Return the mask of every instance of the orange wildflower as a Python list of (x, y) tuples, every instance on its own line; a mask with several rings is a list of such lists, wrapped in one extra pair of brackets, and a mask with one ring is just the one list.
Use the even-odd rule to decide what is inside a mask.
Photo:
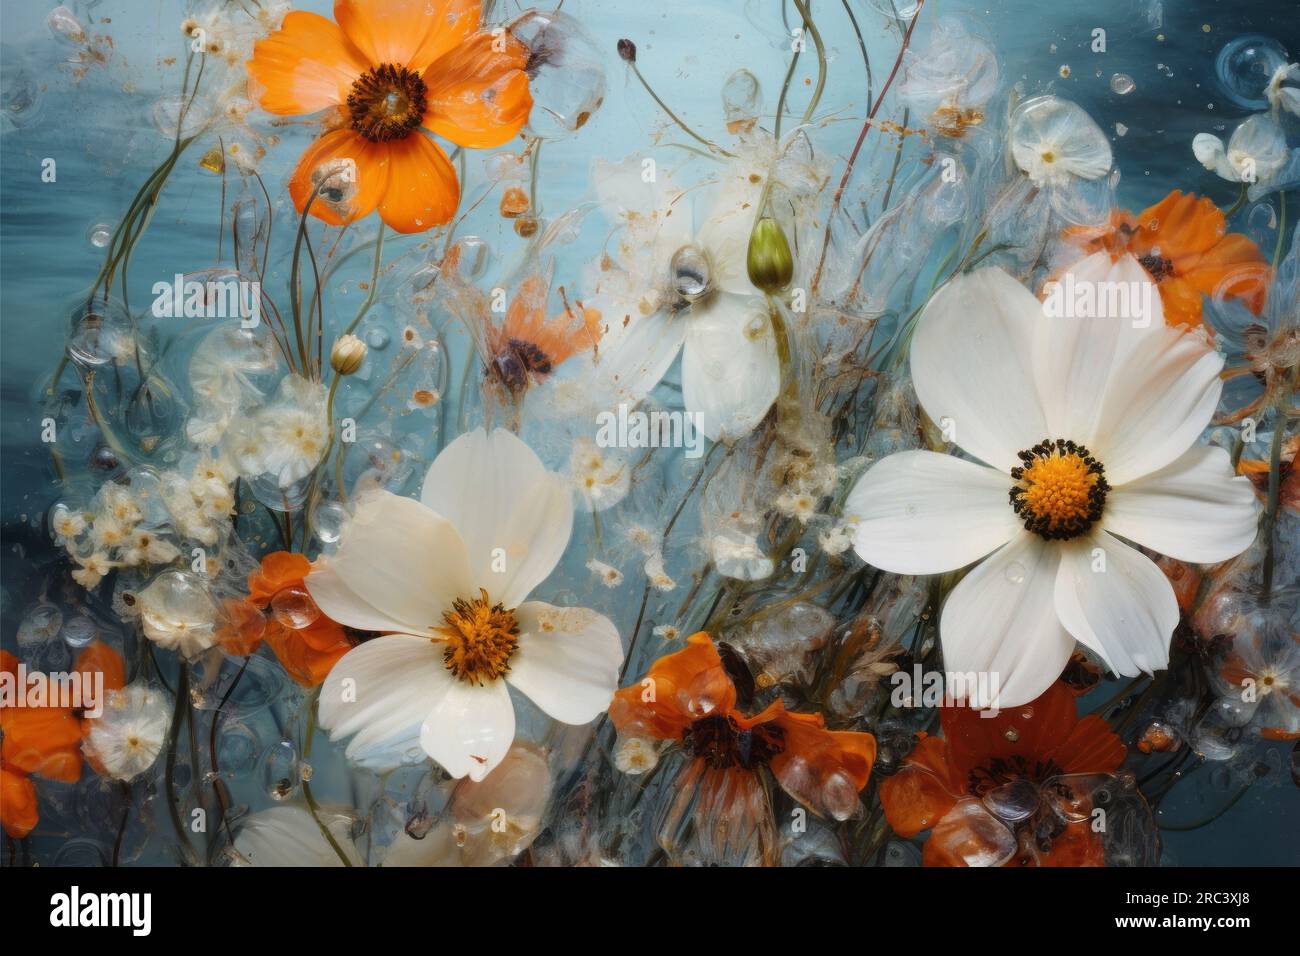
[[(82, 767), (81, 743), (89, 721), (82, 719), (80, 708), (61, 706), (48, 702), (45, 706), (0, 705), (0, 730), (3, 734), (3, 743), (0, 747), (0, 825), (14, 838), (24, 838), (38, 823), (38, 803), (31, 775), (62, 782), (75, 782), (80, 778)], [(121, 656), (105, 643), (97, 641), (84, 648), (73, 668), (81, 676), (82, 687), (94, 689), (94, 674), (102, 673), (104, 693), (121, 689), (125, 683), (125, 668)], [(18, 677), (18, 659), (11, 653), (0, 651), (0, 668), (16, 684)]]
[(1257, 316), (1265, 305), (1273, 273), (1262, 252), (1246, 235), (1227, 232), (1225, 216), (1211, 200), (1174, 190), (1158, 203), (1135, 216), (1124, 210), (1113, 210), (1108, 225), (1097, 227), (1070, 227), (1064, 236), (1080, 245), (1087, 254), (1106, 250), (1114, 260), (1126, 253), (1132, 254), (1158, 284), (1167, 324), (1197, 326), (1202, 323), (1202, 295), (1214, 295), (1239, 299)]
[[(231, 647), (257, 647), (260, 637), (272, 650), (288, 674), (302, 686), (313, 687), (321, 684), (335, 664), (353, 645), (342, 625), (322, 614), (306, 627), (299, 629), (290, 628), (271, 615), (264, 617), (264, 631), (257, 635), (234, 633), (222, 642), (230, 653), (236, 653)], [(249, 632), (255, 621), (260, 632), (263, 622), (261, 612), (267, 609), (277, 594), (286, 589), (293, 588), (305, 591), (304, 579), (311, 570), (311, 562), (302, 554), (280, 551), (265, 555), (258, 570), (248, 578), (249, 595), (247, 604), (258, 616), (247, 613), (228, 614), (234, 624), (233, 630), (240, 631), (240, 622), (247, 622)]]
[[(1293, 511), (1300, 511), (1300, 470), (1296, 461), (1300, 448), (1300, 436), (1293, 436), (1284, 441), (1280, 457), (1279, 480), (1279, 502), (1281, 506)], [(1269, 487), (1270, 463), (1268, 459), (1250, 459), (1242, 458), (1238, 465), (1238, 473), (1249, 478), (1261, 500), (1267, 501)]]
[(451, 220), (460, 199), (456, 172), (444, 151), (424, 131), (431, 132), (465, 148), (492, 148), (510, 141), (526, 123), (532, 104), (526, 68), (528, 49), (510, 34), (480, 30), (480, 0), (335, 0), (335, 23), (315, 13), (290, 11), (279, 30), (256, 44), (248, 67), (250, 95), (269, 113), (298, 116), (333, 109), (332, 128), (304, 152), (290, 181), (290, 195), (301, 213), (315, 191), (346, 180), (336, 172), (355, 168), (355, 182), (333, 199), (324, 193), (311, 203), (311, 214), (334, 226), (352, 222), (378, 209), (384, 223), (402, 233), (420, 232)]
[[(1017, 848), (1006, 865), (1093, 866), (1105, 864), (1101, 837), (1090, 828), (1089, 808), (1074, 806), (1066, 819), (1050, 804), (1066, 795), (1051, 781), (1065, 774), (1103, 774), (1115, 772), (1125, 757), (1125, 746), (1099, 716), (1076, 717), (1075, 696), (1066, 684), (1057, 682), (1031, 704), (1001, 711), (996, 717), (982, 717), (976, 709), (961, 706), (941, 708), (942, 738), (922, 734), (901, 770), (880, 784), (880, 798), (889, 824), (903, 838), (931, 829), (922, 854), (926, 866), (966, 866), (971, 859), (994, 853), (998, 825), (1013, 832)], [(991, 794), (1016, 803), (1018, 819), (997, 818), (983, 808)]]
[(779, 699), (753, 717), (737, 710), (738, 691), (710, 637), (702, 632), (689, 637), (685, 649), (656, 660), (645, 679), (617, 692), (608, 713), (620, 736), (675, 742), (692, 758), (676, 785), (677, 795), (660, 828), (660, 843), (672, 851), (681, 825), (690, 814), (697, 839), (708, 861), (722, 861), (730, 849), (749, 848), (753, 837), (758, 836), (758, 857), (747, 862), (774, 862), (774, 828), (765, 787), (759, 773), (765, 767), (788, 794), (814, 812), (847, 820), (859, 806), (858, 793), (866, 786), (876, 754), (876, 741), (872, 734), (826, 730), (821, 715), (789, 712)]
[(600, 337), (600, 313), (577, 302), (577, 313), (565, 303), (565, 312), (549, 319), (545, 316), (550, 283), (542, 275), (534, 273), (524, 279), (509, 305), (503, 323), (487, 325), (486, 346), (490, 358), (489, 371), (511, 394), (518, 394), (550, 374), (561, 364), (573, 355), (596, 347)]

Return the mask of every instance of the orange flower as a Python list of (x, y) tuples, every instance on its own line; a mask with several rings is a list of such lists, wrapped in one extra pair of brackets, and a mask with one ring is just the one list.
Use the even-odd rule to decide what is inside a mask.
[(545, 315), (550, 283), (541, 275), (534, 273), (525, 278), (509, 304), (504, 321), (499, 325), (489, 323), (487, 327), (487, 347), (490, 373), (510, 392), (516, 394), (523, 392), (532, 384), (543, 379), (574, 354), (595, 348), (600, 338), (600, 312), (577, 303), (579, 315), (565, 303), (565, 313), (549, 319)]
[[(285, 17), (281, 29), (256, 44), (248, 67), (250, 95), (272, 114), (299, 115), (335, 109), (335, 126), (305, 151), (290, 181), (290, 193), (300, 213), (318, 187), (328, 188), (312, 202), (310, 213), (334, 226), (352, 222), (378, 209), (384, 223), (402, 233), (420, 232), (451, 220), (459, 201), (459, 184), (449, 157), (421, 128), (466, 148), (492, 148), (508, 142), (525, 124), (533, 104), (525, 71), (529, 51), (513, 36), (478, 29), (481, 15), (479, 0), (335, 0), (336, 23), (316, 14), (294, 10)], [(355, 167), (355, 182), (343, 187), (345, 177), (334, 174)]]
[(1255, 243), (1240, 233), (1228, 233), (1224, 215), (1211, 200), (1174, 190), (1158, 203), (1142, 211), (1136, 218), (1125, 210), (1114, 210), (1106, 227), (1069, 227), (1064, 236), (1080, 244), (1087, 254), (1105, 249), (1115, 260), (1127, 252), (1134, 256), (1158, 284), (1167, 324), (1196, 326), (1202, 324), (1202, 294), (1240, 299), (1256, 316), (1263, 310), (1273, 272)]
[(301, 554), (281, 551), (268, 554), (262, 560), (260, 569), (248, 577), (249, 597), (247, 603), (259, 616), (242, 611), (229, 615), (235, 631), (222, 642), (229, 652), (238, 653), (229, 648), (251, 647), (254, 651), (262, 639), (271, 648), (288, 674), (302, 686), (313, 687), (322, 683), (334, 664), (354, 646), (342, 625), (321, 614), (307, 627), (299, 629), (287, 627), (272, 615), (264, 619), (265, 630), (258, 635), (249, 634), (255, 622), (260, 632), (263, 620), (259, 613), (265, 610), (277, 594), (288, 588), (301, 589), (305, 596), (304, 579), (311, 570), (311, 562)]
[[(1279, 480), (1279, 502), (1281, 506), (1293, 511), (1300, 511), (1300, 469), (1295, 461), (1300, 450), (1300, 436), (1293, 436), (1284, 441), (1280, 457)], [(1269, 487), (1270, 463), (1268, 459), (1250, 459), (1242, 458), (1238, 465), (1238, 473), (1250, 479), (1262, 501), (1267, 501)]]
[(707, 862), (724, 861), (730, 849), (755, 855), (745, 862), (775, 862), (775, 837), (770, 808), (759, 772), (766, 767), (785, 792), (815, 812), (846, 820), (859, 806), (858, 793), (866, 786), (876, 754), (876, 742), (871, 734), (826, 730), (821, 715), (787, 712), (780, 699), (752, 718), (736, 710), (738, 693), (710, 637), (703, 632), (688, 637), (685, 649), (656, 660), (645, 679), (617, 692), (608, 712), (621, 738), (634, 737), (677, 742), (692, 759), (676, 785), (677, 795), (660, 828), (660, 843), (671, 852), (688, 814)]
[[(923, 734), (901, 770), (880, 784), (881, 800), (888, 822), (899, 835), (909, 838), (926, 829), (932, 830), (922, 855), (926, 866), (965, 866), (973, 859), (1003, 855), (1002, 847), (1014, 839), (1016, 848), (1006, 865), (1085, 866), (1104, 865), (1104, 851), (1099, 836), (1090, 827), (1089, 808), (1074, 797), (1065, 820), (1049, 803), (1066, 799), (1069, 788), (1052, 779), (1069, 774), (1105, 774), (1115, 772), (1125, 757), (1124, 745), (1103, 720), (1095, 716), (1076, 717), (1075, 696), (1065, 683), (1057, 682), (1031, 704), (1006, 710), (993, 717), (982, 717), (979, 711), (965, 707), (941, 708), (942, 738)], [(984, 808), (988, 802), (1014, 805), (1018, 811), (999, 818)]]
[[(7, 833), (17, 838), (25, 837), (38, 822), (36, 791), (29, 775), (64, 782), (75, 782), (80, 778), (82, 766), (81, 742), (88, 725), (77, 708), (56, 705), (50, 702), (43, 706), (10, 705), (0, 707), (0, 731), (4, 732), (0, 753), (0, 822)], [(121, 689), (125, 683), (125, 666), (119, 654), (103, 642), (97, 641), (84, 648), (73, 668), (81, 675), (81, 687), (94, 689), (94, 674), (103, 674), (103, 693)], [(0, 667), (21, 695), (23, 688), (18, 686), (18, 659), (12, 654), (0, 650)]]

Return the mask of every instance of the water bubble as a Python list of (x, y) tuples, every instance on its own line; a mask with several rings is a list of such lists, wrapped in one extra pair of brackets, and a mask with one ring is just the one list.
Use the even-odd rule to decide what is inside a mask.
[(1113, 92), (1119, 95), (1126, 95), (1132, 92), (1136, 88), (1136, 84), (1128, 74), (1116, 73), (1111, 78), (1110, 83), (1110, 87)]
[(534, 105), (528, 121), (529, 131), (544, 139), (559, 139), (583, 127), (602, 104), (606, 90), (606, 78), (602, 55), (576, 18), (563, 12), (534, 10), (525, 13), (510, 24), (510, 33), (529, 49), (527, 72)]
[(1118, 122), (1114, 126), (1117, 136), (1124, 137), (1127, 133), (1129, 128), (1125, 124)]
[(1022, 584), (1026, 578), (1027, 570), (1024, 564), (1018, 561), (1014, 561), (1009, 564), (1005, 570), (1004, 575), (1007, 581), (1014, 584)]
[(283, 625), (294, 630), (300, 630), (311, 626), (320, 616), (320, 611), (308, 592), (301, 588), (290, 587), (281, 590), (272, 598), (271, 607), (276, 620)]
[(722, 92), (723, 106), (728, 132), (735, 134), (749, 132), (755, 125), (761, 106), (761, 89), (757, 77), (747, 69), (741, 69), (732, 73), (724, 85)]
[(447, 258), (456, 263), (459, 275), (465, 281), (474, 282), (485, 274), (492, 261), (492, 250), (487, 241), (478, 236), (471, 235), (463, 237), (456, 242)]
[(365, 332), (365, 340), (369, 348), (378, 351), (385, 349), (389, 344), (391, 340), (389, 333), (384, 329), (380, 327), (375, 327)]
[(112, 362), (122, 362), (134, 353), (134, 337), (132, 333), (130, 318), (121, 304), (115, 301), (98, 301), (88, 305), (84, 303), (72, 312), (73, 331), (66, 347), (70, 360), (84, 368), (93, 368)]
[(66, 6), (59, 6), (50, 12), (46, 19), (47, 25), (56, 38), (70, 43), (81, 44), (86, 43), (87, 35), (85, 29), (80, 23), (73, 12)]
[(176, 137), (178, 125), (180, 138), (188, 138), (198, 133), (206, 123), (206, 118), (192, 97), (185, 97), (173, 95), (163, 97), (155, 102), (152, 112), (152, 118), (157, 129), (165, 138), (172, 139)]
[(101, 222), (93, 225), (87, 230), (87, 237), (91, 244), (98, 248), (106, 248), (112, 240), (113, 232), (113, 228), (110, 224)]
[(57, 637), (63, 624), (63, 615), (58, 606), (48, 602), (40, 602), (31, 609), (19, 624), (17, 631), (17, 640), (20, 647), (29, 647), (50, 642)]
[(343, 527), (348, 517), (347, 509), (338, 501), (321, 501), (314, 510), (312, 514), (312, 524), (316, 537), (324, 544), (334, 544), (338, 542), (341, 536)]
[(1216, 78), (1220, 87), (1229, 99), (1238, 106), (1253, 109), (1262, 109), (1268, 106), (1266, 88), (1275, 71), (1289, 61), (1284, 47), (1274, 39), (1258, 35), (1247, 35), (1233, 40), (1223, 47), (1216, 58), (1215, 67)]
[(286, 801), (298, 791), (301, 780), (299, 756), (293, 742), (287, 739), (281, 739), (267, 748), (260, 757), (262, 786), (267, 794), (276, 801)]
[(96, 637), (97, 629), (92, 619), (84, 615), (79, 615), (68, 620), (64, 625), (61, 632), (64, 641), (72, 648), (82, 648), (90, 644)]
[(673, 287), (677, 294), (688, 300), (694, 300), (704, 295), (710, 287), (711, 273), (707, 256), (697, 245), (689, 244), (677, 249), (670, 262), (670, 275)]
[(298, 510), (306, 500), (311, 484), (311, 475), (306, 476), (296, 483), (286, 488), (280, 486), (278, 475), (274, 473), (265, 473), (252, 478), (248, 483), (249, 489), (257, 501), (274, 511), (281, 512), (289, 512)]

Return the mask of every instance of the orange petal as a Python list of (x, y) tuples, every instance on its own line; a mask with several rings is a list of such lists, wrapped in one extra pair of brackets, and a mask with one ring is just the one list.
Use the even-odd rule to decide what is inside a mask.
[(1273, 278), (1273, 271), (1256, 245), (1247, 237), (1238, 233), (1231, 233), (1205, 253), (1190, 257), (1180, 267), (1180, 275), (1195, 288), (1204, 294), (1221, 298), (1235, 298), (1241, 300), (1256, 316), (1263, 310)]
[(931, 828), (951, 810), (958, 796), (957, 786), (949, 779), (946, 742), (942, 738), (923, 736), (901, 770), (881, 781), (879, 786), (881, 803), (890, 826), (902, 837), (911, 837), (924, 830)]
[(1057, 681), (1038, 698), (1026, 705), (1002, 709), (995, 717), (984, 717), (979, 710), (962, 706), (941, 708), (941, 722), (948, 744), (949, 762), (956, 779), (965, 780), (973, 769), (987, 766), (991, 759), (999, 758), (1005, 760), (1024, 759), (1031, 765), (1069, 735), (1077, 722), (1075, 699), (1067, 684)]
[(261, 645), (266, 625), (266, 618), (262, 611), (252, 602), (235, 598), (228, 598), (223, 602), (224, 620), (216, 638), (224, 653), (233, 656), (245, 656), (255, 653)]
[(490, 33), (479, 32), (432, 64), (422, 76), (427, 86), (427, 110), (423, 121), (426, 128), (458, 145), (469, 148), (490, 148), (502, 145), (514, 137), (526, 122), (532, 107), (527, 75), (524, 71), (528, 58), (528, 49), (514, 37), (506, 35), (495, 37)]
[(1078, 722), (1060, 744), (1043, 755), (1050, 758), (1066, 773), (1110, 773), (1117, 769), (1125, 758), (1126, 748), (1120, 739), (1103, 719), (1094, 715), (1088, 715)]
[(289, 184), (290, 194), (300, 214), (318, 184), (313, 182), (313, 173), (330, 161), (349, 159), (356, 163), (357, 181), (355, 191), (343, 208), (328, 203), (319, 197), (312, 203), (310, 214), (331, 225), (342, 225), (367, 216), (377, 207), (388, 183), (388, 144), (372, 143), (350, 129), (339, 129), (326, 134), (310, 146), (303, 154)]
[[(696, 718), (707, 713), (730, 714), (736, 702), (736, 691), (709, 636), (702, 632), (689, 636), (685, 649), (657, 659), (643, 680), (617, 692), (610, 708), (610, 718), (617, 730), (662, 739), (678, 739)], [(701, 709), (702, 701), (713, 704), (708, 710)]]
[(409, 67), (417, 72), (459, 44), (477, 28), (481, 16), (479, 0), (335, 0), (334, 9), (335, 18), (351, 43), (357, 47), (373, 65), (388, 64)]
[(369, 66), (361, 52), (350, 43), (336, 24), (317, 14), (294, 10), (286, 15), (281, 29), (255, 44), (253, 58), (247, 62), (249, 95), (269, 112), (284, 115), (299, 115), (312, 113), (345, 103), (352, 84)]
[(1138, 217), (1139, 229), (1131, 248), (1138, 257), (1158, 249), (1161, 256), (1174, 262), (1176, 267), (1185, 256), (1206, 252), (1226, 234), (1226, 221), (1223, 214), (1211, 200), (1174, 190), (1158, 203), (1142, 212)]
[(1168, 277), (1159, 283), (1159, 287), (1166, 324), (1170, 326), (1185, 325), (1194, 328), (1202, 325), (1202, 297), (1200, 292), (1186, 280), (1178, 277)]
[(35, 828), (39, 818), (37, 797), (34, 785), (28, 777), (5, 768), (0, 768), (0, 824), (8, 835), (15, 839), (23, 839)]
[(380, 216), (388, 226), (401, 233), (417, 233), (448, 222), (455, 213), (459, 200), (459, 186), (454, 168), (441, 148), (425, 135), (416, 131), (404, 139), (387, 143), (386, 189), (379, 204)]
[(275, 621), (269, 621), (265, 634), (265, 642), (271, 648), (290, 677), (304, 687), (315, 687), (322, 683), (339, 659), (351, 649), (352, 643), (344, 639), (327, 651), (318, 650), (302, 638), (303, 633), (286, 628)]
[[(104, 642), (96, 640), (86, 647), (78, 657), (74, 669), (84, 675), (91, 675), (102, 672), (104, 691), (113, 691), (122, 689), (125, 685), (125, 666), (121, 654)], [(85, 682), (88, 678), (83, 676), (83, 686), (87, 686)]]
[[(1051, 850), (1045, 853), (1035, 852), (1036, 864), (1041, 867), (1100, 867), (1105, 865), (1105, 856), (1104, 847), (1100, 835), (1092, 831), (1090, 823), (1080, 822), (1067, 825), (1065, 830), (1053, 840)], [(1019, 857), (1008, 862), (1008, 866), (1017, 865)]]
[(0, 724), (3, 728), (3, 761), (7, 765), (27, 773), (37, 774), (58, 780), (75, 781), (80, 776), (80, 745), (82, 734), (81, 723), (69, 708), (51, 707), (7, 707), (0, 711)]
[(856, 806), (856, 800), (850, 800), (846, 791), (849, 787), (856, 796), (866, 785), (876, 756), (876, 740), (870, 733), (826, 730), (821, 714), (805, 714), (786, 712), (782, 706), (773, 722), (784, 731), (784, 750), (770, 760), (770, 767), (777, 780), (786, 792), (818, 813), (846, 820)]
[(277, 551), (266, 555), (262, 560), (259, 570), (248, 577), (249, 601), (260, 607), (265, 607), (278, 592), (286, 587), (300, 586), (312, 568), (311, 562), (302, 554), (285, 551)]

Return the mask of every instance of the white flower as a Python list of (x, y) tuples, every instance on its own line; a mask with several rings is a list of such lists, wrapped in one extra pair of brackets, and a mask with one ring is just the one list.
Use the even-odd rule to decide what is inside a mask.
[(666, 641), (672, 641), (680, 638), (680, 629), (673, 625), (658, 625), (653, 630), (654, 635)]
[[(299, 806), (287, 805), (273, 807), (250, 815), (241, 822), (235, 835), (233, 849), (235, 865), (270, 867), (342, 867), (343, 862), (308, 810)], [(347, 814), (322, 807), (319, 816), (335, 842), (354, 865), (362, 864), (363, 860), (351, 836), (353, 820)]]
[(323, 613), (346, 626), (388, 633), (355, 647), (331, 670), (320, 695), (320, 723), (335, 737), (353, 736), (347, 756), (371, 766), (393, 765), (427, 753), (453, 776), (481, 780), (503, 759), (515, 736), (515, 716), (507, 685), (513, 685), (553, 718), (567, 724), (585, 724), (604, 710), (612, 697), (623, 655), (617, 630), (606, 617), (583, 608), (563, 608), (525, 599), (557, 566), (569, 542), (573, 518), (572, 494), (564, 480), (548, 472), (530, 448), (509, 431), (479, 429), (454, 440), (430, 466), (419, 502), (377, 490), (359, 501), (334, 554), (322, 559), (305, 584)]
[(836, 526), (818, 535), (818, 543), (823, 552), (832, 556), (841, 554), (852, 545), (852, 528), (844, 525), (836, 525)]
[(84, 588), (90, 590), (97, 586), (103, 578), (114, 568), (118, 566), (116, 562), (111, 561), (106, 554), (97, 551), (85, 557), (74, 556), (79, 565), (78, 569), (72, 572), (73, 579)]
[(711, 440), (733, 440), (746, 434), (761, 421), (778, 395), (780, 371), (767, 303), (749, 282), (746, 263), (748, 242), (767, 170), (761, 163), (727, 169), (710, 210), (695, 228), (690, 202), (665, 171), (659, 169), (654, 183), (643, 182), (639, 158), (616, 165), (597, 163), (593, 173), (601, 200), (611, 219), (623, 222), (622, 262), (599, 275), (597, 292), (587, 303), (604, 317), (600, 350), (592, 356), (595, 386), (605, 404), (640, 401), (658, 384), (681, 352), (683, 403), (687, 411), (700, 415), (699, 430)]
[(141, 683), (137, 682), (110, 694), (100, 718), (87, 721), (88, 733), (83, 743), (85, 752), (100, 773), (117, 780), (130, 781), (151, 768), (165, 745), (171, 721), (170, 706), (162, 694)]
[(785, 490), (778, 495), (774, 503), (777, 511), (785, 516), (795, 518), (805, 525), (817, 514), (818, 495), (802, 490)]
[(1112, 153), (1106, 134), (1085, 111), (1074, 103), (1050, 95), (1030, 99), (1021, 104), (1013, 115), (1009, 134), (1012, 154), (1017, 165), (1035, 185), (1048, 187), (1064, 185), (1074, 179), (1095, 180), (1106, 174), (1112, 166)]
[(1191, 147), (1197, 159), (1206, 168), (1228, 181), (1264, 185), (1270, 182), (1286, 164), (1289, 155), (1285, 137), (1279, 125), (1267, 114), (1261, 113), (1251, 117), (1239, 125), (1233, 133), (1225, 150), (1223, 141), (1217, 136), (1206, 133), (1196, 134)]
[(757, 542), (757, 536), (737, 528), (722, 528), (710, 538), (711, 556), (719, 575), (739, 580), (761, 580), (771, 576), (775, 568), (773, 561), (764, 554)]
[(296, 375), (287, 375), (280, 383), (274, 400), (254, 414), (233, 424), (226, 436), (227, 448), (245, 477), (269, 474), (274, 475), (280, 488), (288, 488), (311, 473), (323, 456), (328, 446), (330, 425), (326, 415), (327, 393), (324, 384)]
[(592, 512), (604, 510), (620, 502), (626, 497), (631, 485), (631, 469), (627, 461), (619, 455), (600, 448), (589, 438), (581, 437), (574, 441), (570, 458), (570, 471), (574, 485)]
[[(933, 297), (918, 321), (909, 359), (917, 397), (932, 421), (952, 418), (957, 445), (984, 464), (928, 451), (905, 451), (886, 457), (867, 471), (847, 496), (845, 518), (858, 522), (853, 547), (867, 563), (900, 574), (937, 574), (976, 564), (949, 595), (940, 620), (945, 664), (951, 671), (997, 675), (1000, 706), (1016, 706), (1034, 699), (1059, 676), (1078, 641), (1102, 657), (1113, 671), (1129, 676), (1167, 666), (1169, 639), (1180, 616), (1172, 587), (1154, 563), (1119, 537), (1181, 560), (1202, 563), (1223, 561), (1243, 551), (1254, 539), (1257, 508), (1249, 481), (1235, 476), (1224, 449), (1195, 444), (1219, 403), (1223, 359), (1195, 335), (1165, 325), (1156, 290), (1147, 328), (1109, 313), (1095, 318), (1049, 318), (1035, 297), (998, 268), (988, 268), (952, 280)], [(1113, 265), (1105, 252), (1073, 266), (1075, 285), (1092, 282), (1139, 283), (1151, 281), (1131, 255)]]
[(668, 592), (676, 588), (676, 582), (666, 571), (665, 562), (662, 552), (657, 549), (648, 555), (644, 563), (643, 569), (648, 581), (652, 587), (661, 592)]
[(593, 559), (587, 563), (587, 567), (606, 587), (615, 588), (622, 584), (625, 576), (617, 568), (595, 559)]
[(1286, 110), (1300, 117), (1300, 88), (1284, 86), (1287, 81), (1300, 83), (1300, 63), (1293, 63), (1278, 67), (1273, 74), (1266, 88), (1266, 97), (1274, 112)]
[(630, 775), (640, 775), (654, 768), (658, 762), (658, 751), (656, 742), (648, 738), (639, 736), (620, 736), (616, 743), (614, 758), (615, 767), (621, 772)]
[(83, 512), (71, 510), (67, 505), (60, 503), (55, 506), (51, 518), (51, 528), (57, 540), (61, 542), (76, 538), (86, 530), (87, 524), (85, 516)]
[(216, 643), (216, 624), (219, 612), (216, 603), (198, 578), (188, 572), (173, 570), (161, 573), (137, 595), (143, 630), (146, 637), (164, 649), (177, 650), (183, 657), (192, 658)]

